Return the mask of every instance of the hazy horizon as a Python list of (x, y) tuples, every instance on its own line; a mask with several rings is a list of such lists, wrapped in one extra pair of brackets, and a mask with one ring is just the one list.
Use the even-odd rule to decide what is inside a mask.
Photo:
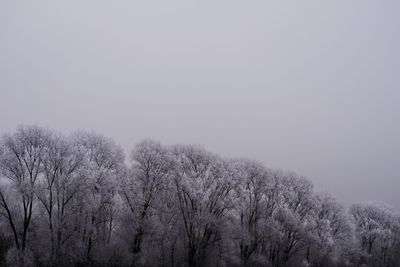
[(264, 163), (267, 167), (293, 171), (312, 180), (316, 189), (329, 191), (345, 204), (374, 200), (385, 202), (400, 211), (400, 180), (398, 168), (400, 164), (400, 32), (399, 1), (339, 1), (324, 3), (317, 1), (304, 1), (297, 3), (221, 1), (207, 2), (171, 1), (139, 2), (73, 1), (57, 2), (51, 1), (31, 2), (1, 1), (0, 8), (0, 133), (13, 132), (21, 124), (36, 124), (66, 133), (81, 129), (102, 134), (115, 140), (127, 153), (141, 140), (150, 138), (166, 144), (198, 144), (213, 152), (229, 157), (251, 158)]

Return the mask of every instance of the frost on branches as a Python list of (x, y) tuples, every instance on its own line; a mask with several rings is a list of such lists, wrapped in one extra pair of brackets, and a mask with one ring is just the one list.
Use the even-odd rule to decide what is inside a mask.
[(221, 266), (378, 266), (391, 267), (400, 266), (400, 215), (383, 203), (358, 203), (347, 209), (327, 192), (316, 192), (311, 181), (294, 173), (266, 168), (261, 163), (245, 159), (230, 159), (221, 157), (196, 146), (184, 145), (166, 146), (151, 140), (145, 140), (134, 147), (127, 162), (121, 148), (108, 138), (94, 133), (77, 132), (69, 136), (35, 126), (22, 126), (13, 133), (4, 135), (0, 143), (0, 266)]

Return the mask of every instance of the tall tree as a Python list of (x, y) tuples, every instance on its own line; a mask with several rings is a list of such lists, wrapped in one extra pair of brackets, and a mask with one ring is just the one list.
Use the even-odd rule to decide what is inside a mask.
[(240, 161), (236, 161), (235, 168), (236, 169), (235, 176), (237, 180), (237, 183), (235, 187), (236, 198), (234, 209), (234, 213), (236, 220), (235, 240), (238, 240), (240, 251), (240, 257), (244, 266), (248, 265), (250, 257), (256, 252), (265, 237), (264, 232), (265, 231), (266, 199), (264, 194), (267, 186), (270, 181), (269, 173), (265, 167), (258, 163), (246, 160), (242, 160)]
[[(84, 172), (81, 173), (81, 177), (85, 182), (83, 189), (85, 193), (80, 201), (80, 209), (76, 216), (78, 230), (80, 234), (84, 249), (84, 257), (89, 264), (93, 263), (94, 259), (92, 256), (93, 249), (97, 246), (106, 246), (110, 243), (114, 227), (114, 210), (115, 198), (118, 186), (118, 175), (124, 171), (124, 155), (122, 151), (112, 140), (100, 135), (84, 132), (79, 132), (73, 135), (73, 144), (83, 155)], [(98, 258), (102, 255), (97, 254)]]
[(28, 244), (28, 235), (32, 222), (36, 202), (35, 189), (37, 182), (43, 171), (43, 161), (45, 150), (49, 141), (50, 134), (47, 130), (34, 126), (27, 126), (25, 127), (19, 127), (15, 133), (11, 135), (7, 134), (2, 139), (0, 153), (1, 184), (0, 193), (0, 198), (1, 214), (6, 218), (13, 236), (15, 245), (18, 251), (23, 254)]
[(232, 206), (232, 202), (229, 197), (234, 185), (224, 162), (222, 159), (201, 149), (191, 146), (179, 146), (174, 148), (175, 161), (174, 174), (174, 179), (178, 201), (178, 205), (185, 238), (186, 258), (188, 266), (200, 266), (207, 257), (207, 249), (220, 238), (221, 230), (226, 213)]
[(368, 202), (370, 203), (358, 204), (351, 205), (350, 212), (355, 222), (356, 228), (356, 234), (360, 245), (363, 251), (366, 255), (367, 263), (372, 266), (395, 266), (400, 262), (398, 257), (400, 250), (400, 217), (393, 209), (381, 203)]
[(319, 192), (315, 194), (316, 207), (310, 222), (312, 224), (310, 243), (307, 248), (307, 255), (306, 253), (307, 262), (311, 263), (316, 266), (324, 266), (331, 261), (339, 262), (344, 260), (345, 251), (343, 249), (347, 243), (352, 242), (352, 227), (345, 209), (342, 205), (338, 203), (336, 199), (326, 192)]
[(158, 143), (153, 141), (147, 140), (138, 144), (132, 152), (131, 157), (132, 167), (129, 175), (122, 181), (121, 194), (123, 201), (127, 208), (128, 214), (128, 218), (132, 221), (128, 225), (132, 234), (132, 238), (130, 241), (130, 249), (134, 256), (134, 260), (137, 261), (142, 248), (144, 238), (151, 231), (150, 227), (152, 223), (149, 219), (155, 213), (159, 206), (159, 200), (163, 190), (167, 187), (172, 165), (172, 162), (170, 158), (169, 151)]
[(75, 204), (77, 196), (82, 193), (82, 186), (84, 181), (80, 177), (80, 172), (82, 172), (83, 162), (83, 154), (79, 152), (67, 138), (58, 134), (53, 134), (46, 148), (43, 160), (43, 178), (36, 190), (36, 193), (45, 210), (47, 218), (50, 235), (50, 261), (52, 266), (60, 266), (60, 260), (67, 261), (66, 256), (71, 252), (71, 242), (75, 241), (73, 239), (75, 232), (73, 224), (69, 221), (78, 208)]

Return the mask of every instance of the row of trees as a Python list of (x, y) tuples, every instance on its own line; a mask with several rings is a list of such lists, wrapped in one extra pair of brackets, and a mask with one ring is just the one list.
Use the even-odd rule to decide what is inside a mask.
[(16, 132), (2, 136), (0, 151), (0, 256), (4, 266), (241, 266), (361, 266), (400, 266), (400, 216), (384, 204), (370, 203), (352, 205), (348, 211), (326, 192), (314, 192), (311, 181), (295, 174), (269, 169), (254, 161), (223, 158), (194, 146), (166, 146), (148, 140), (136, 145), (127, 164), (123, 152), (111, 139), (93, 133), (79, 132), (67, 137), (61, 134), (34, 126), (19, 127)]

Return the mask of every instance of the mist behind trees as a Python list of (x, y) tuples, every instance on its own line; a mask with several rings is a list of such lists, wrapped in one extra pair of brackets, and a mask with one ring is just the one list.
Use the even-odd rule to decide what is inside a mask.
[(2, 266), (269, 266), (381, 266), (394, 267), (400, 265), (400, 215), (386, 204), (376, 202), (356, 203), (347, 208), (327, 192), (319, 192), (314, 189), (312, 181), (295, 173), (269, 168), (254, 160), (225, 158), (197, 146), (183, 145), (166, 146), (151, 140), (145, 140), (134, 147), (127, 158), (123, 150), (111, 139), (95, 133), (78, 131), (68, 136), (58, 132), (36, 126), (21, 126), (15, 132), (4, 135), (0, 142), (0, 257)]

